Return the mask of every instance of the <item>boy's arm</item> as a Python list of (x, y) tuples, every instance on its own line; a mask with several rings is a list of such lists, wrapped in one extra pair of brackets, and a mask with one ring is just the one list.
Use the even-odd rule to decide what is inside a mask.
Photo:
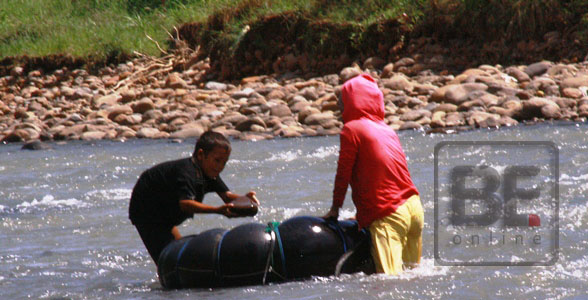
[(259, 207), (260, 204), (259, 200), (255, 197), (256, 193), (254, 191), (250, 191), (246, 194), (245, 195), (241, 195), (231, 192), (224, 182), (222, 180), (219, 176), (215, 182), (215, 186), (214, 190), (225, 203), (229, 203), (239, 198), (243, 198), (245, 197), (249, 198), (245, 200), (250, 200), (254, 201)]
[(332, 205), (328, 213), (322, 217), (326, 219), (331, 218), (338, 218), (339, 210), (343, 204), (347, 190), (348, 185), (349, 185), (358, 150), (355, 138), (351, 131), (348, 127), (344, 127), (340, 136), (340, 149), (336, 175), (335, 180), (333, 194)]
[(182, 211), (193, 214), (194, 213), (215, 213), (223, 215), (229, 217), (236, 217), (237, 215), (232, 212), (231, 209), (234, 205), (230, 203), (226, 203), (220, 206), (213, 206), (209, 205), (193, 200), (180, 200), (179, 204)]

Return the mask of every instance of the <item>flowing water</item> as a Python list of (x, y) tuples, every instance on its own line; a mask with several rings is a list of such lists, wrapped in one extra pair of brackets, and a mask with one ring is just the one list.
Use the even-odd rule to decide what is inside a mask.
[[(193, 149), (193, 140), (175, 144), (167, 141), (137, 140), (125, 142), (71, 142), (64, 144), (52, 144), (53, 149), (48, 151), (24, 151), (17, 145), (0, 145), (0, 299), (184, 299), (471, 299), (586, 299), (588, 292), (588, 206), (586, 200), (588, 188), (588, 125), (553, 124), (510, 128), (497, 131), (478, 130), (451, 135), (427, 135), (421, 132), (401, 132), (399, 136), (407, 153), (410, 172), (421, 193), (425, 216), (423, 260), (419, 267), (397, 276), (355, 274), (338, 277), (316, 277), (305, 281), (244, 287), (164, 291), (158, 281), (155, 267), (127, 216), (128, 204), (133, 185), (142, 171), (159, 162), (189, 156)], [(441, 141), (553, 141), (559, 149), (560, 176), (559, 201), (559, 259), (551, 266), (440, 266), (434, 261), (434, 146)], [(253, 218), (228, 219), (217, 215), (199, 215), (180, 226), (180, 232), (185, 235), (216, 227), (231, 228), (243, 223), (281, 221), (297, 215), (323, 215), (329, 207), (338, 152), (338, 137), (318, 137), (254, 142), (233, 141), (232, 156), (221, 176), (233, 192), (241, 193), (254, 189), (262, 203), (261, 211)], [(354, 209), (348, 195), (341, 218), (354, 216)], [(219, 205), (222, 201), (216, 195), (208, 194), (204, 203)]]

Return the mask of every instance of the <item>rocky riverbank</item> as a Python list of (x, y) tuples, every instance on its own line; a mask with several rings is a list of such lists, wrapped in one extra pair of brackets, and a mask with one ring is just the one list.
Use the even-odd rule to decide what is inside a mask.
[(526, 122), (539, 122), (545, 120), (566, 120), (584, 122), (588, 116), (588, 63), (562, 64), (545, 61), (521, 66), (498, 66), (482, 65), (454, 75), (447, 71), (433, 72), (427, 66), (443, 58), (406, 57), (392, 63), (376, 58), (367, 59), (361, 66), (355, 65), (342, 69), (340, 73), (305, 79), (289, 73), (279, 75), (246, 77), (238, 82), (226, 83), (207, 81), (208, 61), (185, 61), (180, 69), (172, 63), (173, 57), (161, 58), (143, 57), (115, 67), (105, 67), (96, 75), (90, 75), (83, 69), (74, 70), (62, 69), (45, 74), (37, 70), (25, 74), (20, 66), (13, 68), (10, 75), (0, 78), (0, 141), (6, 143), (39, 140), (80, 140), (155, 138), (183, 139), (198, 136), (207, 129), (213, 129), (233, 137), (245, 140), (338, 134), (342, 125), (337, 105), (337, 96), (344, 81), (363, 72), (368, 72), (377, 79), (385, 96), (386, 122), (395, 130), (423, 130), (429, 132), (447, 132), (476, 128), (511, 126)]

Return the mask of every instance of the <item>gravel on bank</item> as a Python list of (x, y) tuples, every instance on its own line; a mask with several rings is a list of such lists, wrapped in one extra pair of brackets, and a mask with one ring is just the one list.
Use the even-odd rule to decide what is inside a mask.
[(0, 78), (0, 141), (6, 143), (35, 141), (84, 140), (150, 138), (184, 139), (198, 136), (210, 128), (241, 140), (259, 140), (280, 137), (294, 137), (338, 134), (343, 124), (337, 104), (337, 96), (343, 82), (363, 72), (369, 73), (377, 79), (385, 97), (385, 121), (396, 130), (423, 130), (427, 132), (449, 132), (477, 128), (512, 126), (522, 123), (549, 120), (565, 120), (584, 123), (588, 115), (588, 62), (565, 64), (543, 61), (528, 65), (506, 66), (481, 65), (455, 75), (447, 71), (435, 72), (430, 67), (438, 58), (434, 57), (429, 59), (406, 57), (392, 63), (373, 57), (358, 65), (348, 67), (335, 74), (304, 79), (292, 73), (247, 77), (237, 82), (225, 83), (206, 80), (210, 64), (208, 60), (192, 61), (182, 72), (172, 67), (169, 60), (143, 57), (115, 67), (105, 67), (96, 75), (90, 75), (84, 69), (70, 70), (65, 68), (46, 74), (38, 70), (24, 74), (23, 69), (15, 66), (9, 76)]

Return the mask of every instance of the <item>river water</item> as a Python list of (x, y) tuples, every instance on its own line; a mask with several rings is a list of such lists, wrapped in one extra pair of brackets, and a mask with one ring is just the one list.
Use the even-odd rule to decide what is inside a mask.
[[(165, 140), (136, 140), (124, 142), (73, 142), (52, 145), (53, 149), (46, 151), (23, 151), (17, 144), (0, 145), (0, 299), (184, 299), (510, 299), (586, 299), (588, 292), (588, 207), (586, 199), (588, 188), (588, 124), (550, 124), (490, 130), (479, 130), (450, 135), (427, 135), (421, 132), (399, 132), (405, 150), (413, 179), (420, 191), (425, 213), (423, 261), (419, 267), (397, 276), (355, 274), (338, 277), (318, 277), (305, 281), (245, 287), (164, 291), (158, 282), (155, 267), (127, 216), (128, 202), (133, 185), (142, 171), (159, 162), (189, 156), (193, 149), (193, 140), (175, 144)], [(434, 263), (434, 147), (441, 141), (552, 141), (559, 149), (559, 254), (553, 266), (445, 266)], [(185, 235), (216, 227), (231, 228), (243, 223), (279, 221), (298, 215), (322, 215), (329, 207), (338, 151), (338, 137), (316, 137), (253, 142), (233, 141), (232, 156), (221, 176), (233, 192), (241, 193), (254, 189), (262, 203), (261, 211), (253, 218), (227, 219), (217, 215), (196, 216), (180, 226), (180, 232)], [(348, 195), (342, 213), (342, 218), (354, 216), (354, 209)], [(208, 193), (204, 203), (220, 205), (221, 199)], [(520, 250), (519, 259), (529, 253)], [(511, 163), (512, 158), (504, 157), (504, 163)]]

